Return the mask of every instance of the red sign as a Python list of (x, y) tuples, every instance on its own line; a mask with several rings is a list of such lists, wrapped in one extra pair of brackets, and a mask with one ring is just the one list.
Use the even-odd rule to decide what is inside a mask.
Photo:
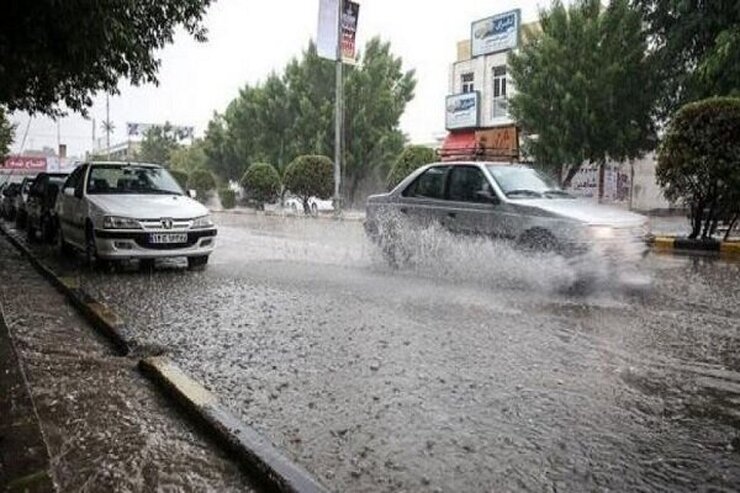
[(47, 162), (45, 157), (35, 157), (13, 156), (7, 156), (2, 166), (3, 169), (20, 170), (29, 170), (42, 171), (46, 170)]

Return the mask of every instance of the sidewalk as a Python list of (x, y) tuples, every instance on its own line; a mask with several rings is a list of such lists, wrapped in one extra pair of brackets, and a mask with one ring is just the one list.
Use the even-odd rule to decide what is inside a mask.
[[(59, 491), (254, 491), (254, 487), (237, 465), (197, 429), (191, 426), (179, 410), (175, 408), (137, 371), (135, 359), (116, 356), (110, 345), (94, 331), (4, 238), (0, 235), (0, 300), (7, 325), (26, 375), (31, 397), (37, 410), (41, 431), (48, 450), (49, 474)], [(0, 398), (0, 410), (7, 408), (10, 396), (3, 394)], [(0, 443), (0, 452), (16, 437), (12, 433)], [(0, 353), (7, 354), (7, 339), (0, 338)], [(46, 451), (38, 449), (37, 458), (43, 459)]]

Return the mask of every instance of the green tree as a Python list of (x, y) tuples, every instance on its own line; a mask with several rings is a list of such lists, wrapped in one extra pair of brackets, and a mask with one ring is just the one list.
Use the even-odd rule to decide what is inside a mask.
[(401, 181), (418, 168), (422, 166), (437, 161), (436, 153), (431, 149), (427, 147), (414, 145), (409, 145), (401, 152), (389, 173), (386, 180), (387, 189), (390, 190), (396, 187)]
[(127, 78), (135, 85), (142, 83), (157, 83), (157, 72), (160, 63), (155, 54), (173, 39), (176, 28), (180, 25), (198, 41), (205, 41), (206, 31), (200, 22), (212, 0), (159, 0), (155, 2), (142, 0), (102, 0), (94, 3), (73, 1), (17, 2), (4, 5), (0, 19), (0, 102), (12, 111), (21, 110), (51, 114), (60, 114), (59, 102), (74, 111), (83, 111), (92, 104), (92, 95), (99, 92), (117, 93), (120, 78)]
[(0, 105), (0, 161), (2, 161), (9, 151), (10, 145), (13, 143), (15, 127), (7, 118), (4, 108)]
[(659, 151), (656, 173), (658, 182), (663, 188), (666, 198), (673, 201), (682, 201), (689, 207), (692, 226), (691, 238), (707, 238), (713, 235), (720, 220), (727, 220), (732, 226), (740, 213), (740, 98), (711, 98), (683, 106), (671, 121)]
[(169, 160), (170, 170), (180, 170), (188, 174), (197, 169), (201, 169), (206, 168), (208, 159), (204, 149), (204, 143), (202, 139), (195, 139), (191, 145), (187, 146), (179, 146), (170, 152)]
[(655, 146), (655, 131), (650, 110), (654, 100), (654, 92), (651, 88), (652, 74), (646, 58), (647, 42), (641, 27), (641, 16), (627, 4), (627, 0), (614, 0), (604, 9), (599, 0), (578, 0), (566, 8), (561, 2), (555, 2), (551, 9), (540, 13), (541, 32), (532, 34), (519, 53), (510, 55), (511, 72), (517, 91), (511, 101), (511, 112), (527, 136), (524, 149), (547, 171), (567, 185), (585, 162), (603, 165), (608, 158), (617, 161), (634, 158)]
[[(286, 165), (299, 156), (307, 153), (333, 155), (334, 137), (334, 65), (318, 56), (315, 44), (311, 42), (301, 58), (292, 60), (286, 67), (282, 76), (271, 74), (264, 84), (244, 87), (222, 115), (215, 115), (206, 134), (206, 151), (211, 169), (219, 175), (233, 178), (243, 173), (243, 163), (264, 161), (275, 163), (279, 172), (284, 174)], [(350, 202), (354, 200), (359, 184), (372, 179), (382, 182), (390, 165), (403, 147), (405, 138), (399, 129), (399, 120), (408, 102), (412, 99), (415, 82), (414, 71), (403, 72), (401, 59), (392, 55), (389, 44), (375, 38), (368, 42), (357, 67), (347, 67), (345, 79), (346, 96), (343, 171), (344, 195)]]
[(266, 163), (253, 163), (247, 170), (241, 180), (241, 185), (244, 189), (248, 199), (256, 204), (257, 209), (264, 210), (264, 204), (273, 202), (279, 197), (281, 190), (281, 184), (280, 177), (274, 166)]
[(643, 15), (650, 39), (650, 62), (656, 71), (655, 80), (659, 85), (658, 114), (662, 119), (667, 119), (685, 103), (712, 96), (737, 95), (740, 90), (740, 11), (737, 1), (729, 0), (702, 1), (698, 0), (632, 0), (633, 4)]
[(296, 158), (286, 169), (284, 179), (285, 188), (300, 198), (303, 204), (304, 212), (310, 214), (309, 198), (314, 197), (322, 199), (327, 199), (331, 197), (333, 192), (333, 163), (328, 157), (319, 155), (304, 155)]
[(216, 183), (212, 174), (207, 170), (199, 169), (192, 172), (189, 176), (187, 185), (188, 189), (192, 189), (196, 191), (196, 197), (200, 202), (205, 203), (211, 195), (211, 193), (216, 187)]
[(145, 162), (163, 165), (169, 165), (171, 156), (174, 151), (180, 148), (179, 140), (172, 125), (167, 121), (163, 126), (155, 126), (146, 131), (144, 138), (141, 143), (141, 148), (139, 152), (138, 159)]

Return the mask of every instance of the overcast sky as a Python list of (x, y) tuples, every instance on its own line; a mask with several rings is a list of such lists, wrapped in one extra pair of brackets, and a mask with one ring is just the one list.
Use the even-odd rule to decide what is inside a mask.
[[(210, 39), (205, 43), (197, 43), (184, 33), (178, 33), (173, 44), (161, 51), (160, 85), (135, 87), (121, 82), (121, 94), (110, 99), (111, 120), (116, 128), (110, 143), (124, 142), (126, 122), (160, 123), (167, 121), (177, 124), (196, 126), (196, 135), (201, 137), (214, 111), (222, 112), (244, 84), (262, 81), (272, 71), (280, 71), (291, 58), (299, 55), (317, 29), (318, 0), (259, 1), (255, 0), (218, 0), (210, 9), (205, 19)], [(523, 22), (536, 21), (538, 6), (549, 6), (549, 0), (360, 0), (358, 47), (375, 34), (391, 42), (392, 51), (403, 58), (405, 69), (416, 68), (418, 82), (415, 99), (409, 104), (401, 122), (402, 129), (413, 142), (427, 142), (444, 132), (444, 98), (447, 93), (449, 67), (456, 57), (456, 42), (469, 36), (471, 21), (515, 8), (522, 9)], [(81, 156), (92, 147), (92, 122), (77, 115), (71, 115), (59, 121), (60, 142), (67, 143), (69, 156)], [(41, 117), (31, 119), (25, 149), (39, 149), (44, 146), (57, 147), (57, 123)], [(19, 112), (11, 117), (18, 126), (13, 151), (18, 153), (30, 117)], [(105, 95), (99, 95), (89, 115), (97, 121), (96, 137), (102, 137), (100, 123), (105, 117)]]

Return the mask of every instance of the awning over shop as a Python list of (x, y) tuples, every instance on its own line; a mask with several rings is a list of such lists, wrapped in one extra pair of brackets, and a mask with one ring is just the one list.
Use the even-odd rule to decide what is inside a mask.
[(447, 135), (439, 152), (440, 158), (444, 161), (448, 161), (466, 159), (475, 159), (478, 146), (476, 135), (474, 131), (467, 132), (451, 133)]

